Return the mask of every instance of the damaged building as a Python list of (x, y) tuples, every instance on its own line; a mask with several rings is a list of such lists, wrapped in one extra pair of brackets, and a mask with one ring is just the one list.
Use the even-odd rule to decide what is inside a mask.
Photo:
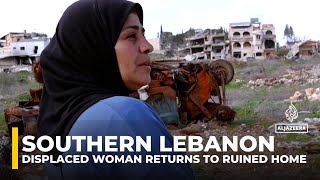
[(229, 23), (229, 37), (230, 41), (231, 53), (232, 57), (238, 59), (265, 59), (274, 56), (276, 53), (276, 40), (275, 29), (273, 24), (261, 24), (257, 18), (251, 18), (250, 22), (245, 22)]
[(179, 56), (185, 56), (185, 60), (202, 59), (223, 59), (231, 57), (237, 59), (247, 60), (258, 59), (266, 59), (274, 57), (276, 54), (276, 42), (275, 27), (271, 24), (261, 24), (257, 18), (251, 18), (249, 22), (245, 22), (229, 23), (229, 32), (225, 32), (209, 31), (197, 33), (195, 36), (191, 37), (185, 39), (187, 43), (185, 48), (178, 49)]
[(45, 34), (32, 32), (34, 33), (28, 33), (25, 31), (21, 33), (19, 32), (11, 32), (7, 34), (0, 38), (1, 39), (0, 56), (0, 66), (9, 66), (25, 64), (33, 64), (33, 63), (40, 55), (43, 49), (49, 44), (50, 40)]
[(288, 59), (297, 58), (301, 58), (309, 56), (318, 55), (320, 52), (320, 41), (316, 41), (308, 40), (306, 41), (302, 41), (293, 45), (290, 50), (287, 56)]
[(178, 51), (180, 56), (186, 56), (186, 59), (225, 59), (229, 52), (229, 42), (227, 39), (227, 34), (223, 32), (215, 31), (211, 31), (210, 29), (210, 32), (200, 32), (195, 35), (195, 36), (188, 38), (185, 39), (187, 43), (185, 48), (179, 49)]

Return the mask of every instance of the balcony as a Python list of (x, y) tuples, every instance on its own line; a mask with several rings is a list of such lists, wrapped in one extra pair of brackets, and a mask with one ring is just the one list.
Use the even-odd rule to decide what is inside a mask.
[(220, 34), (216, 34), (212, 35), (213, 38), (218, 37), (224, 37), (225, 35), (225, 33), (218, 33)]
[(233, 47), (232, 50), (234, 52), (241, 52), (243, 49), (240, 47)]
[(276, 38), (276, 35), (269, 34), (265, 34), (264, 36), (263, 34), (263, 38), (268, 40), (272, 40)]
[(204, 48), (204, 44), (195, 44), (188, 47), (192, 48)]
[(231, 38), (233, 42), (237, 41), (240, 42), (238, 41), (242, 42), (249, 41), (247, 42), (253, 41), (253, 37), (249, 36), (247, 37), (235, 36)]
[(214, 42), (213, 41), (212, 46), (225, 46), (227, 44), (224, 42)]

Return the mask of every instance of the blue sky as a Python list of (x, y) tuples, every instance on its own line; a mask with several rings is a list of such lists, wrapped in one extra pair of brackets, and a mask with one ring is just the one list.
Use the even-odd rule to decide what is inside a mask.
[[(282, 0), (192, 0), (131, 0), (141, 4), (144, 9), (145, 19), (144, 23), (147, 38), (156, 38), (162, 24), (164, 31), (169, 31), (175, 34), (189, 29), (190, 27), (203, 29), (223, 27), (228, 28), (229, 23), (236, 22), (244, 22), (253, 17), (257, 17), (262, 23), (269, 24), (275, 24), (277, 39), (283, 45), (283, 33), (285, 25), (288, 24), (292, 26), (296, 35), (302, 39), (309, 39), (320, 40), (319, 26), (317, 19), (319, 16), (319, 1), (315, 0), (305, 0), (301, 1), (295, 0), (288, 1)], [(63, 12), (72, 3), (76, 0), (0, 0), (0, 36), (4, 35), (9, 32), (21, 31), (25, 30), (43, 32), (51, 36), (54, 34), (56, 26)]]

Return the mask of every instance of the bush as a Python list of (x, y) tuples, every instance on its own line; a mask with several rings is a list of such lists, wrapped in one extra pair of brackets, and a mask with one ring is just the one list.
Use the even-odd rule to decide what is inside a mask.
[(290, 49), (283, 47), (282, 47), (278, 49), (277, 52), (277, 56), (280, 57), (286, 57), (286, 56), (290, 50)]

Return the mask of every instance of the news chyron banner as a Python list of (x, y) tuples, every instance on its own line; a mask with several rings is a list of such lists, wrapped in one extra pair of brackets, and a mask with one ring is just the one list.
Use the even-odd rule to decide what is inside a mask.
[[(152, 136), (66, 136), (64, 143), (61, 136), (51, 137), (46, 135), (38, 137), (30, 135), (25, 135), (19, 141), (18, 127), (12, 127), (12, 147), (11, 170), (19, 170), (19, 167), (32, 164), (89, 164), (147, 164), (190, 164), (194, 167), (198, 165), (205, 166), (226, 164), (224, 165), (233, 164), (236, 168), (246, 164), (262, 165), (264, 164), (268, 167), (273, 164), (278, 165), (284, 164), (308, 165), (309, 161), (307, 151), (300, 151), (300, 153), (286, 154), (276, 150), (279, 145), (278, 141), (285, 135), (293, 135), (297, 137), (310, 133), (308, 123), (299, 121), (299, 112), (291, 101), (285, 113), (285, 120), (275, 124), (269, 128), (269, 135), (247, 135), (241, 136), (229, 134), (221, 136), (213, 135), (208, 136), (192, 135), (174, 135), (172, 141), (172, 146), (168, 146), (169, 137), (163, 136), (156, 137)], [(58, 157), (49, 153), (56, 149), (59, 153)]]

